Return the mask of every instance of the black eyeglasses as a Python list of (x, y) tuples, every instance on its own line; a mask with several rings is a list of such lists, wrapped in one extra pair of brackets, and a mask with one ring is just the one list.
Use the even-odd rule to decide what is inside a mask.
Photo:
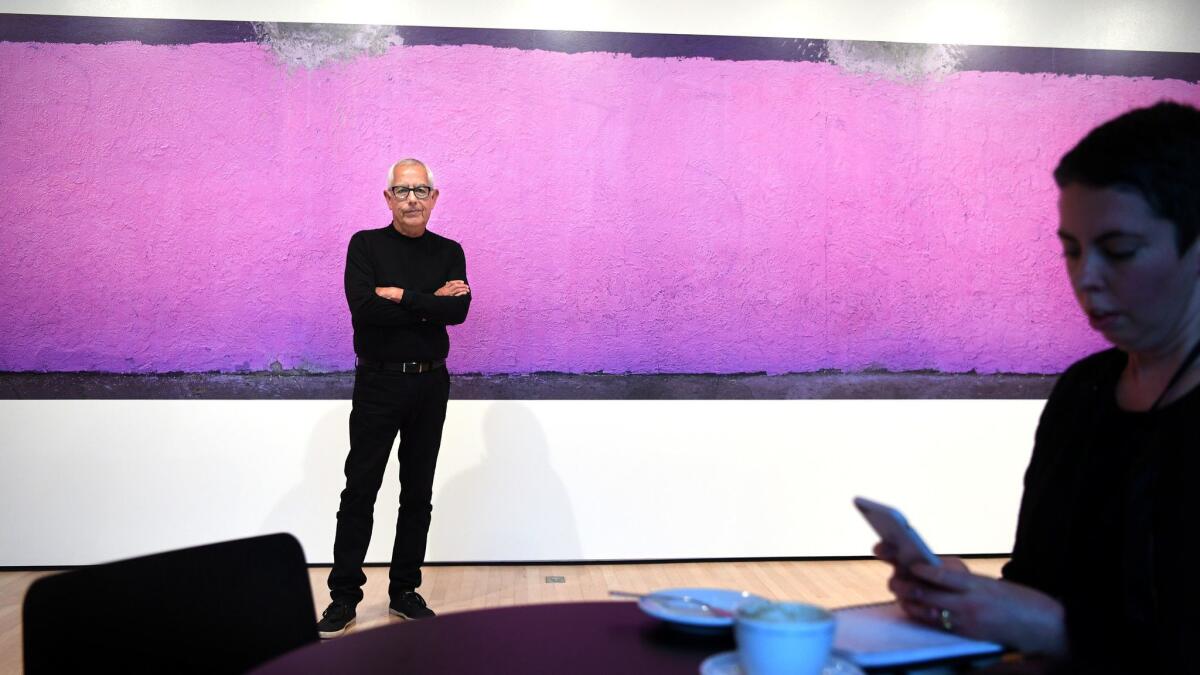
[(410, 191), (418, 199), (426, 199), (432, 194), (433, 188), (427, 185), (407, 186), (397, 185), (390, 188), (391, 193), (395, 198), (403, 200), (408, 198)]

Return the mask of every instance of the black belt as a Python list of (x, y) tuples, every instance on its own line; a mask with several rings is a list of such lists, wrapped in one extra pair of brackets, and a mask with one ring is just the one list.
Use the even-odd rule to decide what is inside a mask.
[(362, 367), (386, 371), (392, 371), (404, 373), (419, 373), (428, 372), (445, 367), (445, 360), (404, 362), (380, 361), (362, 358), (358, 358), (356, 362), (357, 367)]

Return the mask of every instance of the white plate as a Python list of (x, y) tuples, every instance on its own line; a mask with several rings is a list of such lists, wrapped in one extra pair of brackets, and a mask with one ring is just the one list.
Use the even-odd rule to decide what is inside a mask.
[(698, 604), (673, 601), (664, 596), (689, 597), (700, 601), (712, 607), (733, 612), (739, 604), (751, 600), (760, 600), (760, 597), (746, 592), (725, 589), (707, 588), (670, 588), (658, 590), (638, 601), (639, 608), (648, 615), (676, 624), (698, 627), (728, 627), (733, 625), (733, 617), (719, 617), (705, 611)]
[[(709, 657), (701, 664), (700, 671), (701, 675), (743, 675), (743, 671), (740, 665), (736, 651), (728, 651)], [(862, 670), (850, 662), (835, 656), (831, 656), (829, 661), (822, 670), (822, 675), (865, 675)]]

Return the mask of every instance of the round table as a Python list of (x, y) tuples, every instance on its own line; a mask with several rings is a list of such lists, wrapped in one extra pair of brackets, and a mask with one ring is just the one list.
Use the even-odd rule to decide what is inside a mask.
[(423, 675), (481, 673), (571, 673), (576, 675), (629, 673), (696, 674), (705, 657), (735, 648), (730, 630), (696, 633), (681, 631), (643, 614), (634, 603), (610, 601), (518, 606), (448, 614), (429, 619), (394, 624), (303, 647), (267, 663), (252, 672), (257, 675), (345, 672), (362, 673), (418, 673)]

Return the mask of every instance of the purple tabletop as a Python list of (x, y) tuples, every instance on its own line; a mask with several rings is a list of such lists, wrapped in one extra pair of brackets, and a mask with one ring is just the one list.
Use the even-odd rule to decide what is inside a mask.
[(398, 623), (303, 647), (276, 659), (251, 672), (258, 675), (346, 672), (361, 673), (419, 673), (423, 675), (478, 673), (571, 673), (576, 675), (629, 673), (696, 674), (705, 657), (735, 648), (730, 631), (688, 634), (642, 614), (633, 602), (588, 602), (578, 603), (518, 606), (449, 614), (426, 620)]

